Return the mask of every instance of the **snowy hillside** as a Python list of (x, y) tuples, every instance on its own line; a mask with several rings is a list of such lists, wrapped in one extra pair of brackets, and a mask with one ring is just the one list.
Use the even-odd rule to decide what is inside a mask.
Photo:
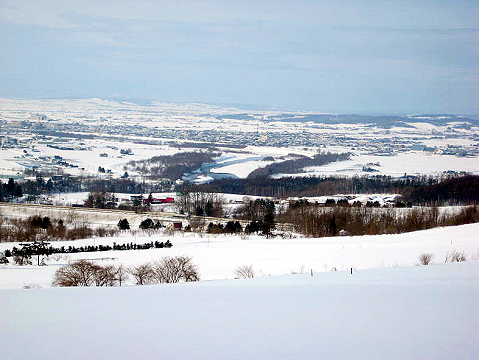
[(61, 288), (42, 290), (0, 290), (0, 305), (4, 311), (2, 317), (4, 324), (0, 331), (3, 359), (71, 360), (98, 359), (108, 360), (135, 359), (273, 359), (386, 359), (390, 360), (419, 359), (476, 359), (479, 352), (477, 306), (479, 299), (479, 262), (416, 267), (362, 270), (351, 275), (347, 272), (304, 274), (246, 280), (218, 281), (183, 284), (112, 288)]
[[(0, 289), (20, 289), (25, 285), (34, 284), (50, 288), (54, 271), (71, 260), (82, 259), (108, 259), (99, 261), (100, 265), (110, 263), (117, 264), (134, 265), (156, 260), (166, 256), (190, 256), (199, 269), (202, 280), (234, 279), (234, 270), (239, 266), (252, 264), (257, 277), (306, 272), (329, 272), (334, 269), (339, 271), (353, 268), (358, 269), (411, 266), (418, 262), (418, 256), (423, 253), (433, 253), (433, 263), (444, 263), (446, 255), (454, 250), (464, 253), (468, 261), (479, 258), (479, 223), (466, 225), (434, 229), (394, 235), (348, 236), (321, 238), (266, 239), (262, 236), (199, 235), (194, 233), (180, 233), (175, 236), (143, 233), (139, 232), (135, 235), (126, 234), (111, 238), (94, 238), (85, 240), (53, 242), (54, 247), (73, 245), (77, 247), (89, 245), (133, 243), (142, 244), (146, 242), (170, 240), (173, 244), (172, 248), (126, 251), (108, 251), (93, 253), (80, 253), (68, 254), (66, 258), (56, 259), (52, 255), (47, 262), (50, 266), (17, 266), (12, 264), (4, 265), (0, 269)], [(11, 249), (14, 243), (0, 243), (0, 251)]]

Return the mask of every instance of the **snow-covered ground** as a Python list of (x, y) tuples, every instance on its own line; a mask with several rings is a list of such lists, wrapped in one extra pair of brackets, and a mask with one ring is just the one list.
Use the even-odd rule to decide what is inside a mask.
[[(266, 239), (260, 236), (252, 236), (200, 235), (192, 233), (179, 233), (175, 235), (155, 234), (126, 234), (113, 238), (95, 238), (70, 242), (53, 242), (54, 247), (73, 245), (77, 246), (135, 242), (139, 244), (154, 241), (163, 241), (170, 240), (174, 246), (169, 249), (158, 249), (68, 254), (69, 260), (111, 258), (115, 260), (101, 260), (101, 264), (111, 262), (117, 264), (132, 265), (157, 260), (164, 256), (186, 255), (192, 257), (200, 272), (202, 280), (233, 279), (235, 267), (252, 264), (257, 276), (283, 275), (288, 273), (315, 272), (329, 272), (334, 268), (339, 271), (353, 268), (358, 269), (411, 266), (418, 262), (418, 256), (423, 253), (433, 253), (433, 263), (444, 263), (446, 254), (454, 250), (464, 252), (469, 261), (479, 258), (479, 223), (461, 226), (441, 228), (395, 235), (387, 235), (320, 238)], [(54, 271), (67, 262), (64, 258), (57, 261), (51, 256), (46, 267), (31, 266), (21, 267), (10, 264), (0, 267), (0, 288), (18, 289), (30, 284), (37, 284), (43, 287), (50, 287)], [(0, 251), (10, 248), (16, 244), (8, 243), (0, 243)]]
[[(279, 115), (277, 111), (246, 111), (229, 107), (221, 107), (203, 104), (187, 104), (155, 103), (143, 106), (125, 102), (117, 102), (99, 99), (65, 100), (28, 100), (0, 99), (0, 124), (5, 133), (0, 144), (0, 177), (6, 177), (23, 173), (21, 169), (34, 167), (51, 171), (60, 168), (67, 173), (83, 176), (98, 174), (98, 166), (103, 167), (115, 177), (123, 176), (128, 161), (147, 159), (157, 155), (171, 155), (180, 151), (201, 150), (200, 142), (213, 143), (224, 153), (213, 173), (230, 174), (241, 179), (257, 168), (271, 163), (260, 159), (270, 155), (277, 161), (291, 153), (312, 156), (318, 150), (336, 152), (351, 152), (359, 156), (352, 161), (329, 165), (325, 167), (305, 169), (302, 175), (331, 174), (338, 172), (345, 175), (364, 174), (361, 167), (370, 162), (380, 162), (379, 174), (398, 176), (405, 174), (428, 174), (451, 170), (479, 173), (477, 134), (479, 129), (475, 124), (461, 128), (457, 128), (458, 120), (445, 123), (423, 122), (387, 129), (367, 123), (333, 124), (300, 121), (300, 113), (297, 121), (270, 121), (272, 117)], [(30, 125), (37, 125), (46, 129), (60, 129), (62, 135), (39, 136), (35, 132), (30, 132)], [(413, 151), (414, 145), (436, 147), (430, 153)], [(72, 166), (57, 163), (59, 159), (46, 159), (41, 157), (57, 155)], [(199, 143), (198, 148), (182, 147), (183, 142)], [(120, 154), (120, 149), (132, 149), (133, 155)], [(233, 144), (246, 146), (235, 150), (228, 146)], [(134, 177), (140, 174), (128, 171)], [(395, 154), (399, 156), (378, 156)]]
[[(0, 265), (1, 353), (4, 359), (209, 359), (479, 359), (479, 326), (477, 306), (479, 298), (479, 223), (403, 234), (353, 237), (268, 239), (260, 236), (232, 236), (161, 232), (127, 232), (116, 237), (52, 243), (56, 247), (149, 242), (171, 240), (173, 248), (70, 254), (62, 257), (50, 256), (46, 266)], [(226, 173), (242, 179), (259, 167), (287, 159), (290, 153), (312, 156), (318, 150), (355, 153), (351, 160), (306, 169), (297, 176), (366, 174), (365, 168), (378, 170), (370, 173), (396, 176), (438, 173), (449, 170), (479, 173), (478, 156), (462, 157), (410, 150), (413, 144), (434, 146), (443, 151), (454, 145), (476, 153), (478, 128), (457, 129), (425, 123), (413, 123), (410, 127), (380, 128), (363, 124), (328, 124), (260, 121), (275, 112), (257, 113), (255, 120), (234, 119), (243, 110), (195, 104), (155, 103), (147, 107), (98, 99), (41, 101), (0, 99), (0, 120), (11, 125), (8, 137), (24, 141), (22, 146), (2, 146), (0, 150), (0, 177), (6, 178), (40, 162), (54, 166), (56, 156), (77, 167), (65, 167), (65, 171), (78, 175), (98, 174), (98, 166), (104, 167), (117, 177), (123, 175), (127, 162), (194, 149), (182, 146), (177, 134), (174, 145), (164, 138), (141, 133), (128, 134), (129, 126), (176, 131), (217, 130), (221, 133), (248, 136), (251, 144), (266, 144), (237, 150), (222, 148), (215, 167), (201, 176), (206, 180)], [(88, 259), (104, 264), (134, 265), (178, 255), (188, 255), (198, 267), (202, 281), (198, 283), (142, 286), (127, 286), (112, 288), (51, 288), (52, 276), (57, 269), (73, 260)], [(89, 126), (98, 139), (48, 139), (14, 132), (22, 121), (47, 125), (52, 121), (75, 131), (76, 126)], [(126, 217), (136, 230), (146, 214), (117, 213), (85, 210), (77, 221), (115, 227), (119, 216)], [(88, 193), (54, 195), (53, 202), (59, 205), (82, 204)], [(253, 265), (256, 279), (234, 281), (234, 269), (243, 265)], [(444, 263), (446, 256), (454, 250), (465, 253), (467, 263)], [(291, 146), (291, 138), (283, 135), (292, 133), (300, 142), (314, 135), (318, 140), (308, 147)], [(35, 215), (38, 209), (23, 207), (3, 212), (5, 216)], [(74, 216), (71, 209), (41, 210), (44, 217)], [(431, 266), (415, 266), (421, 253), (432, 253), (434, 258)], [(230, 211), (239, 206), (243, 195), (225, 196)], [(366, 195), (360, 201), (387, 200), (384, 196)], [(1, 252), (18, 244), (0, 243)], [(161, 205), (154, 210), (172, 210), (174, 205)], [(121, 155), (121, 149), (132, 149), (133, 155)], [(48, 120), (36, 119), (38, 113), (46, 115)], [(139, 175), (129, 170), (130, 178)], [(60, 147), (75, 147), (71, 151)]]
[[(439, 155), (413, 151), (407, 153), (399, 154), (395, 156), (360, 155), (354, 156), (349, 160), (331, 163), (320, 167), (308, 167), (298, 174), (274, 175), (273, 177), (278, 178), (286, 176), (318, 176), (323, 175), (334, 176), (375, 175), (386, 175), (394, 177), (399, 177), (405, 175), (439, 174), (445, 171), (454, 171), (459, 172), (464, 171), (479, 175), (479, 158), (475, 157), (465, 158), (449, 155)], [(365, 172), (362, 168), (370, 168), (376, 170), (375, 172)]]
[(403, 268), (387, 268), (356, 271), (351, 275), (348, 271), (269, 277), (247, 280), (217, 281), (183, 284), (112, 288), (63, 288), (32, 290), (0, 290), (3, 326), (0, 331), (3, 359), (71, 360), (98, 359), (106, 360), (137, 359), (232, 359), (289, 359), (383, 359), (394, 360), (415, 359), (474, 360), (479, 353), (477, 306), (479, 299), (479, 262), (474, 262)]

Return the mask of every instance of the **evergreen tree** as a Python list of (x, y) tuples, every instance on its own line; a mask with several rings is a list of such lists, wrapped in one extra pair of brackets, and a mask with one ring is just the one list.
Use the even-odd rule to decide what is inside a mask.
[(13, 178), (9, 178), (8, 182), (6, 186), (6, 191), (7, 195), (12, 196), (13, 196), (15, 190), (16, 184), (15, 186), (15, 182)]
[(263, 224), (262, 221), (260, 221), (252, 220), (245, 228), (245, 232), (249, 234), (251, 233), (255, 233), (259, 232), (262, 228)]
[(262, 233), (268, 237), (271, 236), (272, 232), (276, 227), (275, 216), (273, 211), (269, 210), (264, 216), (262, 226)]
[(117, 225), (118, 226), (120, 230), (126, 230), (130, 229), (130, 225), (127, 219), (125, 218), (120, 220), (119, 221)]
[(333, 236), (337, 235), (337, 230), (336, 215), (333, 215), (330, 221), (329, 220), (328, 228), (329, 234)]
[(142, 229), (147, 229), (154, 228), (155, 226), (155, 224), (153, 220), (149, 218), (147, 218), (140, 223), (139, 228)]
[(205, 206), (205, 210), (204, 211), (206, 216), (213, 216), (214, 214), (214, 207), (210, 200), (208, 201)]

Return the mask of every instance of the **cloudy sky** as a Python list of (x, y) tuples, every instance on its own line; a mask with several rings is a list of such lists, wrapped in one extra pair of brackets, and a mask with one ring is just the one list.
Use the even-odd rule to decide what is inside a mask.
[(0, 0), (0, 97), (40, 98), (121, 97), (166, 101), (264, 105), (283, 109), (370, 113), (466, 112), (479, 110), (479, 1), (475, 0), (377, 0), (325, 1), (321, 0), (161, 1), (127, 0), (108, 1), (94, 0)]

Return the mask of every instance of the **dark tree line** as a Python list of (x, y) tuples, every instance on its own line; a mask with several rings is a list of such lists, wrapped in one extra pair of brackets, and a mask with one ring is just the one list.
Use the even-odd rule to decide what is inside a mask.
[[(406, 202), (410, 202), (415, 205), (426, 204), (442, 205), (453, 204), (473, 204), (479, 202), (479, 175), (460, 175), (456, 173), (449, 174), (438, 176), (405, 176), (398, 178), (384, 175), (344, 177), (327, 176), (309, 177), (285, 177), (277, 179), (272, 179), (267, 176), (242, 179), (220, 179), (208, 184), (199, 185), (185, 184), (181, 186), (176, 186), (175, 190), (184, 193), (228, 193), (267, 197), (312, 196), (332, 195), (340, 193), (350, 194), (369, 193), (397, 193), (402, 195)], [(172, 189), (173, 184), (163, 182), (137, 182), (131, 179), (117, 179), (77, 178), (68, 176), (54, 182), (50, 179), (46, 181), (40, 176), (35, 180), (26, 180), (17, 183), (12, 179), (0, 184), (0, 201), (10, 201), (25, 194), (35, 195), (56, 192), (86, 191), (100, 193), (140, 193), (159, 192)], [(191, 214), (196, 213), (196, 209), (183, 209)], [(200, 206), (204, 212), (209, 210), (205, 205)]]
[(84, 207), (104, 209), (111, 209), (116, 208), (118, 199), (112, 194), (105, 192), (91, 192), (88, 196), (84, 203)]
[[(128, 193), (135, 194), (153, 192), (161, 192), (167, 190), (171, 190), (171, 183), (159, 182), (155, 183), (145, 182), (138, 182), (134, 180), (126, 178), (114, 179), (83, 178), (67, 176), (62, 179), (54, 181), (50, 179), (45, 181), (43, 177), (39, 177), (35, 180), (23, 180), (19, 185), (23, 193), (33, 195), (37, 195), (54, 193), (83, 192), (81, 191), (93, 192)], [(5, 194), (4, 192), (0, 192), (0, 198)], [(4, 202), (8, 198), (4, 196)]]
[(2, 202), (4, 201), (8, 201), (12, 199), (22, 197), (23, 193), (22, 186), (16, 183), (13, 178), (10, 178), (6, 184), (4, 184), (0, 182), (0, 201)]
[(0, 223), (0, 242), (34, 241), (38, 239), (49, 240), (74, 240), (96, 236), (100, 237), (113, 236), (118, 235), (118, 230), (110, 228), (100, 227), (93, 229), (88, 227), (84, 224), (77, 223), (74, 221), (67, 227), (62, 219), (51, 219), (48, 217), (32, 216), (26, 219), (11, 219), (5, 220)]
[(343, 206), (325, 207), (317, 204), (303, 203), (294, 207), (289, 207), (287, 211), (279, 216), (279, 221), (292, 224), (297, 232), (307, 236), (318, 237), (343, 235), (363, 235), (394, 234), (428, 229), (440, 226), (448, 226), (479, 222), (479, 208), (475, 206), (466, 207), (455, 213), (444, 212), (440, 213), (437, 207), (424, 207), (408, 209)]
[(223, 234), (221, 233), (230, 234), (235, 234), (243, 232), (243, 228), (239, 221), (229, 221), (224, 225), (218, 222), (217, 224), (210, 222), (207, 229), (207, 233), (214, 234)]
[(275, 213), (275, 202), (268, 199), (264, 199), (260, 198), (253, 201), (250, 201), (238, 208), (236, 212), (235, 217), (242, 219), (255, 221), (259, 220), (263, 220), (264, 216), (269, 213)]
[(305, 167), (314, 166), (321, 166), (332, 162), (348, 160), (350, 157), (350, 153), (343, 153), (339, 154), (327, 152), (328, 153), (318, 153), (311, 158), (307, 157), (302, 157), (298, 159), (287, 160), (279, 163), (273, 163), (267, 166), (259, 168), (251, 172), (248, 176), (249, 179), (260, 178), (264, 178), (274, 174), (293, 174), (298, 172)]
[(437, 204), (451, 204), (449, 205), (475, 203), (479, 202), (479, 176), (473, 176), (471, 175), (458, 178), (448, 179), (439, 183), (421, 187), (410, 191), (407, 195), (410, 201), (420, 205)]
[(69, 176), (64, 176), (53, 181), (52, 178), (46, 179), (41, 175), (37, 174), (36, 179), (34, 180), (23, 180), (21, 184), (24, 194), (36, 195), (52, 193), (59, 192), (76, 192), (81, 191), (81, 185), (82, 183), (80, 178)]
[(479, 177), (474, 175), (462, 176), (455, 174), (445, 174), (441, 176), (406, 176), (399, 178), (384, 175), (368, 176), (342, 177), (327, 176), (321, 177), (286, 177), (274, 179), (268, 177), (248, 179), (221, 179), (208, 184), (198, 185), (184, 185), (190, 191), (217, 192), (221, 193), (246, 194), (254, 196), (273, 197), (304, 196), (315, 196), (332, 195), (340, 193), (349, 194), (372, 193), (397, 193), (402, 195), (406, 203), (411, 202), (415, 204), (428, 203), (439, 205), (451, 203), (464, 204), (473, 204), (479, 201), (478, 187)]
[(193, 171), (201, 167), (205, 163), (212, 162), (214, 157), (220, 156), (220, 153), (208, 152), (183, 152), (172, 155), (167, 155), (155, 156), (147, 160), (131, 161), (126, 165), (130, 168), (147, 176), (151, 179), (166, 178), (174, 181), (180, 178), (184, 173)]
[[(5, 256), (9, 257), (12, 256), (18, 256), (24, 258), (29, 258), (35, 255), (44, 255), (77, 253), (92, 252), (112, 251), (135, 250), (144, 250), (154, 248), (170, 248), (174, 245), (168, 240), (165, 242), (154, 241), (142, 244), (131, 243), (121, 244), (113, 243), (113, 245), (91, 245), (78, 247), (72, 246), (62, 246), (60, 247), (46, 246), (50, 243), (36, 242), (21, 244), (23, 248), (12, 247), (12, 250), (5, 250)], [(43, 246), (34, 246), (38, 243)]]

